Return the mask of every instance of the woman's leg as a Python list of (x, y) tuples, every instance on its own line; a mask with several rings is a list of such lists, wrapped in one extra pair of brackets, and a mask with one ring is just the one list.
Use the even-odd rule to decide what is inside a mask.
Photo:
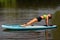
[(26, 26), (34, 24), (32, 23), (38, 22), (37, 18), (35, 18), (31, 20), (25, 24), (22, 25), (25, 26)]

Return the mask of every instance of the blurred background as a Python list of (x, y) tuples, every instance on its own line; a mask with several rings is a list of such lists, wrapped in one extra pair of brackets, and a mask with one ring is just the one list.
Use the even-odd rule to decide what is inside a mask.
[[(53, 36), (53, 40), (60, 40), (60, 18), (59, 17), (60, 17), (60, 0), (0, 0), (0, 26), (1, 24), (23, 24), (29, 21), (29, 20), (31, 20), (32, 18), (37, 17), (43, 15), (45, 12), (47, 15), (49, 13), (53, 14), (53, 19), (52, 19), (52, 23), (57, 25), (57, 29), (56, 29), (50, 33), (52, 33)], [(22, 33), (24, 32), (21, 32), (21, 34), (19, 34), (20, 32), (19, 33), (16, 33), (17, 34), (11, 33), (11, 32), (3, 32), (1, 27), (0, 27), (0, 34), (1, 35), (0, 38), (1, 40), (15, 40), (14, 38), (15, 38), (15, 36), (10, 36), (10, 35), (13, 35), (13, 34), (17, 36), (17, 35), (21, 35), (22, 34), (23, 35)], [(46, 24), (44, 23), (44, 20), (42, 20), (41, 22), (38, 22), (38, 23), (34, 23), (34, 25), (43, 25), (43, 24)], [(20, 36), (18, 36), (16, 40), (19, 40), (19, 38)], [(9, 39), (7, 37), (11, 38), (12, 37), (12, 39)], [(36, 39), (31, 39), (31, 40), (36, 40)], [(24, 40), (20, 38), (21, 40)], [(6, 36), (7, 34), (8, 36)], [(25, 34), (26, 35), (26, 34)], [(5, 35), (5, 36), (4, 35)], [(6, 38), (5, 37), (6, 37)], [(24, 39), (25, 40), (25, 39)], [(42, 40), (42, 39), (41, 39)]]

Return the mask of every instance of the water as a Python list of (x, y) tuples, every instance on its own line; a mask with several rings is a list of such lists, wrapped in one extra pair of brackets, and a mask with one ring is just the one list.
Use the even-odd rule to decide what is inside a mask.
[[(2, 23), (3, 24), (22, 24), (27, 22), (32, 19), (32, 18), (37, 17), (44, 14), (45, 13), (56, 13), (54, 12), (60, 9), (56, 9), (60, 7), (57, 7), (55, 10), (51, 9), (43, 9), (39, 10), (41, 9), (35, 10), (32, 9), (28, 10), (19, 10), (19, 8), (16, 12), (16, 10), (11, 12), (11, 9), (10, 11), (8, 10), (3, 10), (1, 11), (2, 15), (0, 15), (0, 40), (45, 40), (45, 31), (43, 30), (37, 31), (39, 32), (33, 31), (3, 31), (3, 28), (1, 28)], [(43, 19), (41, 22), (35, 23), (32, 25), (41, 25), (45, 24)], [(54, 38), (51, 36), (53, 36), (50, 30), (47, 31), (49, 31), (49, 35), (48, 39), (51, 40)], [(13, 9), (12, 8), (12, 10), (13, 10)], [(2, 14), (2, 12), (3, 12), (3, 13)]]

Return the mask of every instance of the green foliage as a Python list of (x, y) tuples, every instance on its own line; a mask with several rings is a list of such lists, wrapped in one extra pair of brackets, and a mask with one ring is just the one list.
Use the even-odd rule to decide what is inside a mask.
[(16, 6), (16, 0), (0, 0), (1, 5), (5, 8), (15, 8)]

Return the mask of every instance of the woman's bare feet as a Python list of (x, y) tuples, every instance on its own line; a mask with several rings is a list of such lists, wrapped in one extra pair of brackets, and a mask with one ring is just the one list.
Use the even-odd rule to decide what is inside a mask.
[(31, 25), (24, 24), (20, 26), (27, 27), (25, 26), (29, 26)]

